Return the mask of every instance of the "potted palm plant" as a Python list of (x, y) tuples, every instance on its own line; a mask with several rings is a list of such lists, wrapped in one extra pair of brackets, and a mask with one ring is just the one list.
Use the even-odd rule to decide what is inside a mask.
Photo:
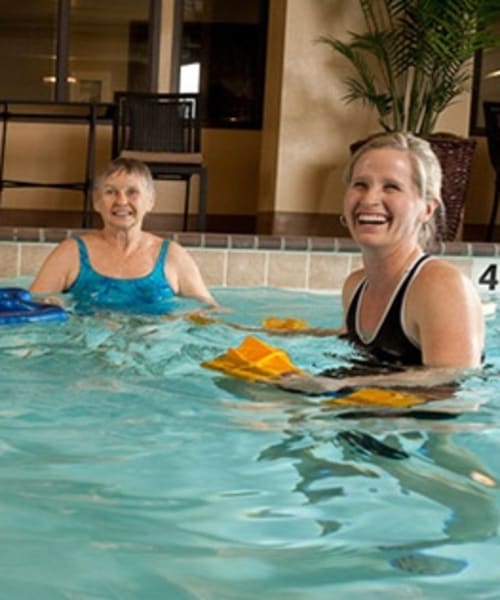
[(329, 35), (318, 38), (350, 62), (353, 73), (345, 79), (347, 91), (344, 99), (348, 102), (359, 101), (375, 108), (381, 128), (386, 131), (404, 131), (428, 138), (441, 162), (444, 174), (443, 197), (446, 208), (446, 239), (454, 239), (462, 221), (464, 201), (475, 144), (474, 140), (435, 133), (437, 118), (467, 87), (471, 74), (468, 62), (477, 50), (492, 47), (500, 42), (489, 25), (500, 12), (499, 0), (358, 0), (364, 17), (365, 31), (358, 33), (350, 32), (350, 40), (346, 42)]

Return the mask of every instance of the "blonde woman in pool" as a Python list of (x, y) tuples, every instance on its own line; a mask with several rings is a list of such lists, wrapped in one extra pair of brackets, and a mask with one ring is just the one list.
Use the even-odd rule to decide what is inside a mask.
[(204, 283), (196, 263), (189, 253), (176, 242), (165, 240), (142, 229), (144, 218), (153, 208), (155, 197), (153, 179), (147, 166), (136, 160), (119, 158), (109, 164), (97, 178), (94, 196), (94, 205), (103, 222), (102, 229), (89, 232), (79, 237), (62, 241), (47, 258), (31, 286), (31, 292), (51, 294), (70, 292), (77, 303), (90, 307), (160, 313), (167, 309), (172, 297), (176, 295), (193, 298), (209, 306), (216, 306), (216, 302)]
[(331, 392), (345, 386), (374, 385), (380, 386), (431, 385), (454, 379), (463, 369), (476, 368), (481, 364), (484, 341), (484, 318), (480, 300), (470, 280), (449, 262), (429, 256), (424, 250), (427, 240), (433, 237), (435, 212), (442, 210), (441, 189), (442, 176), (439, 162), (427, 141), (409, 134), (396, 133), (374, 136), (353, 154), (347, 173), (347, 189), (344, 197), (343, 218), (353, 238), (362, 250), (363, 267), (349, 275), (343, 287), (344, 324), (341, 333), (378, 362), (409, 367), (427, 367), (388, 374), (343, 378), (293, 376), (285, 378), (282, 385), (288, 389), (319, 394)]

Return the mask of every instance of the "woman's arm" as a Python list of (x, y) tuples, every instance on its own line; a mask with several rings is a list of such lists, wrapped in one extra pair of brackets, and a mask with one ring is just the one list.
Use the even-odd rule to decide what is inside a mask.
[(243, 325), (226, 321), (225, 325), (243, 331), (261, 332), (266, 334), (280, 336), (284, 337), (299, 336), (324, 337), (336, 336), (343, 333), (343, 327), (331, 327), (333, 328), (315, 327), (310, 328), (308, 327), (293, 329), (295, 328), (277, 327), (268, 327), (260, 325), (253, 326), (249, 325)]
[(464, 374), (464, 369), (454, 368), (437, 368), (422, 367), (418, 368), (408, 368), (407, 370), (386, 374), (334, 378), (310, 375), (291, 375), (282, 377), (278, 382), (279, 387), (291, 391), (299, 392), (309, 395), (322, 395), (337, 391), (347, 387), (357, 388), (362, 387), (375, 387), (396, 388), (433, 387), (455, 382)]
[(77, 275), (79, 267), (79, 258), (77, 245), (74, 240), (69, 239), (62, 242), (48, 255), (34, 279), (30, 287), (30, 291), (34, 293), (60, 293), (68, 289), (75, 279)]
[(169, 247), (166, 265), (166, 275), (174, 292), (181, 296), (193, 298), (214, 307), (219, 306), (206, 286), (204, 282), (198, 267), (192, 256), (181, 246), (177, 242), (171, 241)]
[(479, 296), (470, 280), (455, 267), (442, 260), (429, 261), (409, 290), (406, 314), (409, 331), (422, 348), (424, 366), (444, 368), (472, 368), (480, 366), (484, 345), (484, 315)]

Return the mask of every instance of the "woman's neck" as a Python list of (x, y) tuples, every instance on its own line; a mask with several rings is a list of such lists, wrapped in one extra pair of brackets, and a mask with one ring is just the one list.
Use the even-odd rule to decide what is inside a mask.
[(403, 248), (393, 249), (388, 252), (375, 252), (363, 253), (363, 260), (367, 282), (372, 289), (378, 289), (385, 290), (394, 286), (401, 278), (404, 274), (423, 253), (422, 249), (418, 246), (413, 246), (410, 248)]
[(122, 250), (126, 254), (135, 252), (143, 243), (148, 234), (139, 229), (119, 229), (121, 230), (106, 228), (99, 232), (101, 239), (114, 248)]

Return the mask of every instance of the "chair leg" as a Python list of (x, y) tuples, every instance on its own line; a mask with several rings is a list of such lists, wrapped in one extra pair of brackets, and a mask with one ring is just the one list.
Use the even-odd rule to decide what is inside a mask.
[(491, 213), (487, 231), (486, 241), (493, 241), (497, 216), (500, 192), (500, 175), (497, 175), (495, 182), (495, 188), (493, 201)]
[(198, 218), (198, 227), (200, 232), (204, 232), (206, 229), (206, 214), (208, 178), (207, 170), (204, 166), (200, 171), (199, 180), (199, 195)]
[(190, 192), (190, 187), (191, 175), (186, 176), (186, 185), (185, 198), (183, 218), (183, 231), (187, 231), (188, 225), (189, 212)]
[(84, 196), (84, 205), (82, 219), (82, 226), (84, 229), (91, 228), (92, 224), (91, 220), (92, 204), (92, 189), (90, 189), (93, 185), (87, 182), (87, 189), (83, 190)]
[(90, 106), (90, 111), (88, 117), (88, 130), (87, 153), (85, 177), (84, 200), (82, 223), (83, 228), (87, 228), (91, 227), (91, 214), (93, 206), (93, 192), (94, 182), (96, 142), (97, 110), (96, 106), (93, 102)]

